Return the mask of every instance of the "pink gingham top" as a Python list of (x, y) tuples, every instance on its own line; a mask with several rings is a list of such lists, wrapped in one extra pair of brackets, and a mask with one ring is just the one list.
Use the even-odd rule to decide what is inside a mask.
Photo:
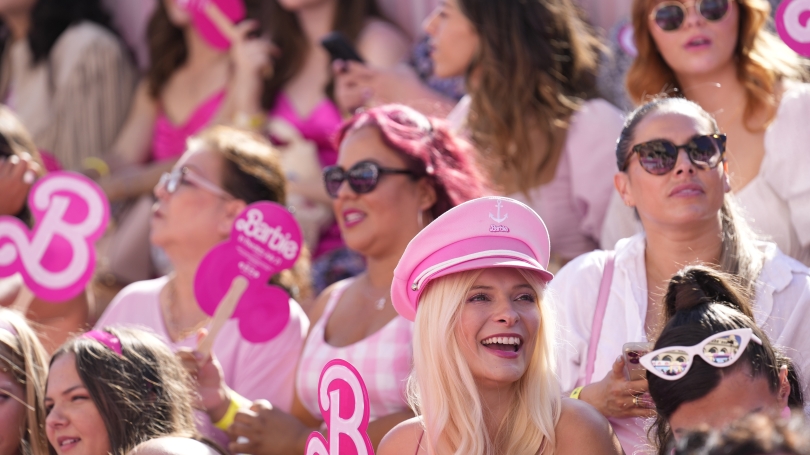
[(312, 328), (305, 345), (299, 364), (296, 385), (298, 396), (305, 408), (314, 416), (321, 416), (318, 400), (318, 384), (323, 367), (333, 359), (342, 359), (352, 364), (359, 372), (368, 390), (370, 413), (370, 420), (409, 409), (405, 396), (406, 383), (412, 367), (412, 335), (413, 323), (399, 316), (388, 322), (384, 327), (365, 339), (344, 347), (334, 347), (326, 342), (324, 335), (326, 325), (341, 296), (353, 279), (348, 279), (339, 283), (332, 293), (322, 316)]

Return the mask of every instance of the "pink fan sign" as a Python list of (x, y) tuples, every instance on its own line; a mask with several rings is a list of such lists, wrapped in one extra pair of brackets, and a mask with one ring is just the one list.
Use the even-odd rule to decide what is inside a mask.
[(775, 21), (778, 34), (787, 45), (799, 54), (810, 58), (810, 0), (785, 0), (780, 3), (775, 16)]
[(278, 335), (285, 327), (289, 319), (289, 296), (283, 288), (267, 284), (270, 277), (281, 271), (292, 267), (299, 256), (303, 243), (302, 231), (293, 216), (285, 207), (275, 203), (263, 201), (248, 205), (235, 221), (229, 239), (214, 247), (202, 260), (195, 276), (195, 296), (201, 308), (208, 314), (214, 316), (210, 332), (198, 350), (205, 353), (212, 343), (221, 324), (231, 317), (238, 319), (240, 332), (245, 340), (255, 343), (266, 342)]
[(225, 50), (229, 49), (232, 37), (228, 36), (232, 31), (233, 25), (246, 18), (246, 8), (243, 0), (177, 0), (179, 5), (190, 12), (193, 25), (196, 29), (209, 44), (216, 49)]
[(109, 203), (102, 190), (91, 180), (79, 174), (68, 172), (54, 172), (41, 179), (31, 188), (28, 198), (28, 206), (35, 220), (35, 225), (32, 231), (16, 217), (0, 216), (0, 278), (20, 273), (26, 286), (36, 297), (49, 302), (63, 302), (75, 297), (85, 289), (93, 274), (96, 265), (94, 243), (105, 231), (109, 218)]
[(354, 366), (342, 359), (334, 359), (327, 363), (321, 373), (318, 389), (319, 406), (328, 430), (329, 441), (319, 432), (312, 432), (306, 443), (305, 455), (373, 455), (374, 451), (368, 434), (369, 412), (369, 401), (367, 389), (361, 376)]

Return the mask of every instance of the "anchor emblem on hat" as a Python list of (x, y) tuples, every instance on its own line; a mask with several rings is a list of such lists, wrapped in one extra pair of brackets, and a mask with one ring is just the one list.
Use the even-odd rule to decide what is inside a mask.
[(490, 225), (490, 232), (509, 232), (508, 227), (501, 225), (508, 217), (508, 213), (501, 216), (502, 200), (498, 199), (496, 203), (497, 213), (497, 217), (489, 212), (489, 216), (496, 224)]

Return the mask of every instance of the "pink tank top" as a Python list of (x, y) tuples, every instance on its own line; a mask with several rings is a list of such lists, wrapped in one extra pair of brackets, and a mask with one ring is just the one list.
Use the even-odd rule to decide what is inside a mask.
[(339, 283), (332, 293), (322, 316), (311, 329), (300, 360), (297, 374), (296, 385), (298, 396), (304, 406), (315, 418), (321, 415), (318, 400), (318, 383), (323, 367), (332, 359), (342, 359), (351, 363), (361, 375), (368, 389), (370, 413), (370, 420), (409, 409), (406, 400), (406, 383), (412, 367), (412, 335), (413, 323), (397, 315), (382, 328), (367, 338), (345, 347), (333, 347), (325, 341), (324, 335), (325, 327), (341, 296), (353, 279), (348, 279)]
[(182, 125), (174, 125), (161, 108), (155, 123), (152, 145), (152, 161), (160, 161), (177, 157), (185, 151), (186, 141), (190, 136), (198, 132), (208, 125), (219, 110), (227, 93), (224, 90), (215, 94), (197, 106), (188, 119)]
[[(322, 167), (333, 165), (337, 162), (337, 151), (333, 146), (333, 137), (342, 122), (340, 111), (332, 101), (326, 98), (319, 103), (308, 116), (304, 118), (300, 117), (287, 96), (283, 92), (278, 95), (274, 106), (268, 114), (272, 117), (277, 117), (285, 120), (295, 127), (301, 134), (303, 138), (316, 144), (319, 161)], [(318, 245), (313, 254), (313, 258), (340, 247), (343, 245), (338, 225), (335, 223), (321, 234)]]

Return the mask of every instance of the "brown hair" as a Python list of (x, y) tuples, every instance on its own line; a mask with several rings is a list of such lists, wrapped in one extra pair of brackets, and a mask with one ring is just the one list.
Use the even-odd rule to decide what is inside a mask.
[[(249, 204), (259, 201), (271, 201), (286, 206), (286, 179), (282, 169), (278, 153), (265, 138), (255, 133), (226, 126), (214, 126), (189, 139), (189, 148), (202, 148), (219, 152), (223, 159), (223, 169), (221, 177), (223, 189), (236, 198), (244, 201)], [(284, 287), (292, 297), (299, 301), (309, 297), (311, 293), (311, 284), (309, 278), (309, 253), (304, 249), (294, 267), (271, 278), (271, 283)]]
[(188, 52), (183, 30), (172, 23), (165, 6), (163, 0), (157, 1), (156, 8), (147, 26), (148, 47), (151, 61), (145, 76), (147, 81), (149, 95), (156, 100), (171, 76), (186, 60)]
[(21, 441), (21, 453), (25, 455), (44, 455), (48, 453), (48, 442), (45, 430), (45, 419), (44, 398), (47, 374), (48, 356), (33, 329), (28, 325), (23, 316), (16, 312), (5, 308), (0, 308), (0, 323), (9, 326), (16, 334), (6, 330), (0, 329), (0, 368), (6, 371), (10, 371), (11, 375), (25, 390), (24, 400), (27, 406), (26, 419), (26, 430)]
[[(494, 170), (492, 179), (509, 193), (516, 189), (526, 192), (533, 187), (550, 180), (563, 147), (570, 117), (578, 108), (582, 100), (592, 98), (595, 93), (595, 74), (601, 45), (571, 0), (532, 0), (514, 1), (492, 0), (459, 0), (460, 9), (475, 27), (481, 42), (481, 47), (468, 72), (467, 84), (472, 101), (468, 123), (473, 139), (481, 150), (489, 168)], [(473, 84), (469, 76), (474, 73), (477, 77)]]
[(783, 366), (788, 368), (788, 380), (790, 384), (789, 406), (803, 409), (804, 401), (802, 384), (791, 361), (774, 348), (766, 335), (753, 320), (752, 294), (739, 286), (739, 282), (732, 276), (704, 266), (689, 266), (680, 271), (671, 279), (664, 299), (665, 311), (668, 321), (655, 343), (655, 350), (671, 346), (694, 346), (712, 335), (729, 330), (748, 328), (762, 341), (762, 345), (750, 342), (737, 363), (722, 369), (710, 365), (701, 358), (695, 357), (688, 373), (682, 378), (672, 381), (662, 379), (647, 372), (649, 392), (655, 403), (657, 414), (655, 424), (649, 431), (656, 436), (658, 455), (666, 455), (673, 436), (668, 420), (683, 403), (701, 399), (718, 387), (725, 375), (740, 368), (747, 368), (753, 377), (763, 377), (767, 379), (772, 393), (777, 394), (780, 385), (779, 372)]
[(196, 432), (194, 424), (192, 402), (193, 391), (189, 376), (176, 357), (158, 337), (142, 330), (117, 328), (102, 329), (120, 339), (122, 355), (118, 354), (98, 340), (80, 336), (68, 341), (55, 352), (51, 360), (51, 364), (62, 355), (74, 354), (77, 373), (104, 421), (113, 455), (124, 455), (141, 442), (165, 435), (194, 436)]
[[(785, 79), (803, 80), (807, 78), (807, 73), (796, 53), (789, 49), (782, 41), (765, 27), (770, 16), (770, 6), (766, 0), (733, 0), (739, 7), (739, 30), (734, 56), (737, 68), (737, 76), (746, 90), (746, 104), (744, 113), (745, 127), (752, 131), (765, 129), (775, 115), (778, 105), (776, 97), (777, 83)], [(635, 32), (635, 42), (638, 53), (627, 74), (626, 87), (630, 98), (637, 103), (645, 102), (647, 97), (661, 93), (670, 94), (677, 92), (680, 97), (683, 92), (673, 71), (667, 64), (658, 50), (650, 32), (649, 15), (654, 2), (650, 0), (634, 0), (632, 8), (633, 25)], [(751, 121), (763, 110), (768, 113), (766, 122), (761, 125), (750, 125)]]
[[(294, 12), (286, 11), (277, 0), (264, 0), (259, 8), (260, 21), (265, 24), (272, 41), (280, 49), (280, 56), (274, 63), (275, 70), (273, 76), (266, 81), (262, 97), (262, 106), (266, 109), (270, 109), (275, 105), (276, 99), (284, 87), (301, 69), (305, 61), (310, 44), (318, 47), (319, 43), (309, 43)], [(332, 23), (332, 30), (340, 32), (355, 44), (369, 18), (384, 19), (375, 0), (337, 0), (336, 13)], [(327, 93), (331, 98), (332, 83), (327, 88)]]
[[(39, 178), (44, 174), (44, 166), (37, 148), (30, 134), (20, 120), (15, 116), (11, 110), (4, 105), (0, 105), (0, 158), (7, 158), (14, 155), (21, 156), (25, 153), (29, 154), (33, 160), (39, 164), (40, 173)], [(25, 203), (19, 213), (13, 215), (31, 227), (34, 221), (27, 205)]]

